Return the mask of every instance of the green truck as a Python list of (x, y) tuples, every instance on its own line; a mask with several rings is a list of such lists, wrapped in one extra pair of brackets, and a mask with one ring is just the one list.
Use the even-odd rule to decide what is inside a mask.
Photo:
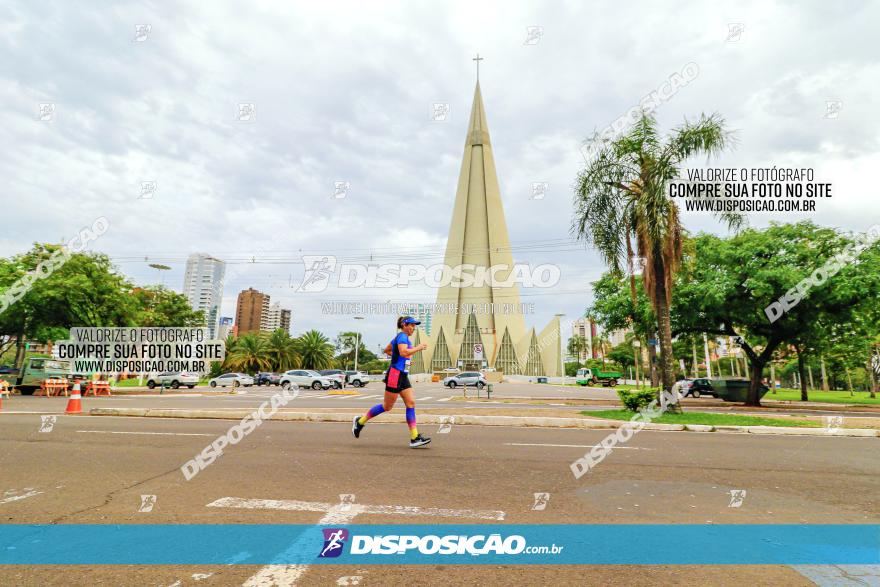
[(597, 385), (600, 381), (604, 387), (614, 387), (622, 377), (621, 373), (612, 371), (608, 372), (601, 371), (597, 369), (582, 368), (577, 371), (576, 380), (577, 384), (582, 386), (591, 385)]
[(21, 369), (9, 367), (0, 367), (0, 378), (16, 388), (24, 395), (31, 395), (39, 389), (43, 380), (49, 378), (67, 378), (70, 382), (71, 388), (74, 379), (86, 379), (85, 375), (71, 373), (70, 361), (54, 359), (50, 357), (28, 357), (24, 362)]

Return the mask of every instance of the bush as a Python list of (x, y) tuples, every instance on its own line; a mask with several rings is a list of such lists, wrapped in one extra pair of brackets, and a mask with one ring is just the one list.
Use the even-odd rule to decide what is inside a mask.
[(650, 403), (658, 398), (659, 389), (636, 390), (631, 392), (620, 388), (617, 393), (625, 409), (629, 411), (636, 412), (647, 407)]

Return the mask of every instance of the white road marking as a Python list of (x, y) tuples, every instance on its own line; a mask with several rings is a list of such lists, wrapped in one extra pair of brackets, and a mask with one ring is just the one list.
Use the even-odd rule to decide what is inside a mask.
[[(588, 448), (593, 448), (601, 445), (584, 445), (562, 444), (529, 443), (504, 443), (505, 445), (512, 446), (536, 446), (559, 447)], [(615, 450), (619, 449), (640, 450), (654, 450), (640, 447), (629, 447), (616, 445)]]
[(44, 493), (40, 491), (32, 490), (20, 495), (15, 495), (7, 497), (0, 499), (0, 504), (8, 503), (24, 499)]
[(165, 432), (142, 432), (120, 431), (85, 430), (76, 430), (80, 433), (94, 433), (117, 434), (144, 435), (161, 435), (184, 436), (217, 436), (213, 434), (199, 433), (187, 433)]
[(379, 395), (370, 395), (368, 396), (363, 396), (362, 399), (373, 399), (378, 398), (383, 396)]
[[(357, 504), (358, 512), (366, 514), (410, 515), (416, 516), (420, 515), (444, 517), (495, 520), (504, 520), (505, 513), (502, 511), (436, 508), (424, 508), (416, 506), (381, 505), (369, 505)], [(250, 509), (275, 509), (293, 511), (309, 511), (326, 512), (334, 508), (334, 504), (319, 502), (310, 502), (294, 500), (281, 500), (249, 499), (230, 497), (225, 497), (208, 504), (207, 507), (226, 507)]]
[(451, 400), (452, 399), (451, 395), (450, 397), (448, 397), (436, 400), (439, 402), (447, 402)]
[[(273, 500), (224, 497), (206, 505), (206, 507), (230, 507), (252, 509), (277, 509), (295, 511), (315, 511), (326, 512), (316, 525), (341, 525), (350, 523), (360, 513), (377, 514), (418, 515), (503, 520), (506, 514), (502, 511), (459, 510), (436, 508), (423, 508), (415, 506), (371, 505), (344, 503), (334, 504), (322, 502), (310, 502), (291, 500)], [(242, 587), (293, 587), (307, 571), (310, 565), (298, 564), (296, 565), (266, 565), (244, 582)], [(310, 543), (305, 543), (305, 535), (301, 535), (280, 557), (293, 556), (314, 545)]]
[(421, 401), (426, 401), (432, 399), (432, 396), (427, 396), (429, 397), (417, 398)]

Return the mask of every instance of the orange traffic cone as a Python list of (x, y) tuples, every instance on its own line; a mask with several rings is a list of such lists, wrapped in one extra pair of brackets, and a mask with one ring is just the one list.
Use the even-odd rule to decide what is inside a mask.
[(81, 390), (79, 380), (74, 385), (74, 386), (69, 399), (66, 410), (66, 414), (77, 414), (82, 413)]

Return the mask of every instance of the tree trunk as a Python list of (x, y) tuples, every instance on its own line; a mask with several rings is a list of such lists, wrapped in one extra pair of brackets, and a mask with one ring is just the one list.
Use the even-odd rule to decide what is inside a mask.
[(828, 379), (827, 378), (825, 364), (824, 357), (820, 357), (820, 361), (822, 381), (822, 385), (823, 391), (829, 391)]
[(876, 398), (877, 386), (877, 382), (874, 373), (872, 361), (873, 360), (869, 359), (867, 364), (867, 368), (869, 376), (870, 388), (870, 398)]
[(656, 348), (654, 345), (648, 344), (648, 358), (650, 371), (651, 387), (657, 387), (659, 383), (659, 379), (656, 366)]
[[(671, 391), (673, 384), (674, 366), (670, 314), (665, 279), (665, 269), (658, 254), (654, 261), (655, 300), (659, 331), (660, 355), (660, 373), (663, 390)], [(674, 403), (669, 409), (670, 413), (681, 413), (681, 407), (679, 403)]]
[(795, 346), (797, 353), (799, 378), (801, 391), (801, 401), (809, 401), (807, 386), (807, 381), (805, 375), (806, 370), (805, 359), (800, 347)]
[(22, 365), (24, 358), (24, 337), (23, 333), (18, 333), (16, 341), (16, 352), (13, 364), (15, 368), (20, 369)]
[(751, 367), (751, 373), (749, 389), (745, 405), (755, 407), (761, 407), (759, 392), (765, 362), (758, 360), (753, 360)]

